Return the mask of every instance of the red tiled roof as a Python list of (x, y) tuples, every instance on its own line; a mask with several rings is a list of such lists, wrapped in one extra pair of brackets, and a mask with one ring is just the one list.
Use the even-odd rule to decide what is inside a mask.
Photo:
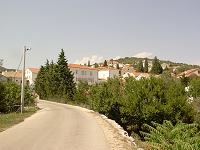
[(6, 77), (11, 78), (21, 78), (22, 76), (22, 72), (20, 71), (16, 71), (18, 72), (11, 71), (13, 72), (5, 72), (1, 73)]
[(83, 69), (94, 70), (98, 70), (98, 69), (86, 66), (77, 64), (69, 64), (69, 66), (68, 64), (69, 68), (76, 68)]
[(179, 76), (184, 76), (182, 75), (188, 76), (192, 75), (195, 71), (200, 70), (199, 68), (194, 68), (196, 69), (191, 69), (183, 72), (178, 75)]
[(36, 68), (29, 68), (27, 69), (31, 70), (32, 73), (37, 74), (38, 73), (40, 69)]

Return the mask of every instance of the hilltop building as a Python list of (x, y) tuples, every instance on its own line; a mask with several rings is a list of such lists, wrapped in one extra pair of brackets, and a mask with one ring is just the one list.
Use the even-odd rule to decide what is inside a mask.
[(74, 75), (74, 82), (77, 83), (80, 81), (85, 81), (89, 83), (89, 84), (93, 84), (98, 82), (98, 69), (90, 67), (77, 64), (69, 64), (69, 67), (70, 69)]
[(14, 82), (18, 84), (21, 84), (22, 82), (22, 72), (20, 71), (3, 71), (2, 74), (4, 76), (9, 80)]

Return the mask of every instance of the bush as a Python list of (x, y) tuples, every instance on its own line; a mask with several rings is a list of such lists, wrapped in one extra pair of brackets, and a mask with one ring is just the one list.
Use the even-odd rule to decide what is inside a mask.
[(161, 150), (159, 149), (166, 150), (199, 150), (200, 146), (200, 135), (196, 124), (177, 123), (175, 126), (169, 121), (164, 121), (162, 125), (157, 123), (153, 122), (152, 123), (154, 127), (150, 126), (146, 124), (144, 126), (150, 133), (141, 132), (144, 136), (146, 141), (151, 145), (153, 149)]
[[(8, 83), (0, 83), (0, 113), (7, 113), (19, 110), (21, 102), (21, 87), (15, 83), (11, 82), (6, 82)], [(26, 88), (25, 86), (25, 92), (24, 105), (26, 106), (33, 105), (34, 103), (34, 98), (32, 90), (27, 86)]]
[(89, 88), (89, 94), (85, 98), (89, 98), (89, 103), (91, 108), (103, 114), (119, 123), (130, 135), (133, 131), (138, 134), (142, 137), (139, 132), (143, 130), (142, 128), (143, 124), (147, 124), (151, 125), (151, 120), (161, 124), (165, 120), (170, 120), (174, 124), (180, 121), (187, 123), (193, 123), (194, 119), (196, 113), (193, 108), (192, 105), (187, 102), (187, 95), (185, 91), (184, 87), (181, 83), (180, 80), (176, 80), (171, 78), (156, 78), (152, 77), (148, 79), (135, 80), (134, 78), (130, 77), (124, 81), (119, 79), (110, 79), (106, 82), (94, 85)]

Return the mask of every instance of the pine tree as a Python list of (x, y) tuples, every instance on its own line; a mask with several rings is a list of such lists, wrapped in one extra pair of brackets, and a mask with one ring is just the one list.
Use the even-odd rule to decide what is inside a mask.
[(149, 59), (145, 58), (144, 67), (144, 72), (147, 73), (148, 73), (148, 60)]
[(144, 72), (144, 69), (142, 60), (141, 59), (137, 65), (136, 70), (139, 72)]
[(47, 99), (54, 98), (58, 98), (66, 100), (68, 99), (72, 99), (74, 94), (75, 88), (74, 78), (72, 73), (68, 67), (68, 65), (63, 49), (62, 49), (59, 55), (59, 57), (57, 62), (56, 64), (52, 61), (49, 65), (49, 61), (46, 62), (45, 66), (41, 66), (40, 70), (37, 76), (35, 86), (36, 91), (39, 95), (42, 98)]
[(163, 69), (159, 61), (159, 58), (158, 60), (156, 56), (153, 61), (152, 66), (151, 73), (156, 74), (162, 74), (163, 70)]
[(99, 66), (96, 62), (94, 65), (95, 68), (98, 68)]
[(103, 66), (103, 67), (107, 67), (108, 65), (106, 60), (105, 59)]
[(116, 67), (116, 69), (120, 69), (119, 64), (117, 64)]
[(90, 64), (90, 59), (88, 62), (88, 67), (92, 66)]
[(67, 97), (71, 99), (73, 98), (73, 96), (75, 89), (74, 77), (68, 66), (68, 65), (67, 61), (65, 57), (64, 51), (62, 48), (58, 58), (57, 67), (57, 72), (59, 83), (60, 84), (58, 88), (58, 92), (61, 98), (62, 97)]

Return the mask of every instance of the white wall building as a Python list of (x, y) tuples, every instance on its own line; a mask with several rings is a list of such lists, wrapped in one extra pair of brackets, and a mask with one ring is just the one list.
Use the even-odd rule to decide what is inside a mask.
[(104, 68), (106, 69), (99, 70), (98, 75), (99, 80), (107, 80), (109, 78), (119, 77), (119, 70), (118, 69), (110, 68)]
[(89, 83), (89, 84), (93, 84), (98, 82), (98, 69), (89, 67), (87, 66), (85, 66), (77, 64), (69, 64), (69, 67), (70, 69), (74, 75), (74, 80), (77, 84), (80, 81), (85, 81)]
[(37, 76), (38, 73), (40, 69), (36, 68), (29, 68), (25, 70), (25, 77), (29, 85), (33, 85)]

